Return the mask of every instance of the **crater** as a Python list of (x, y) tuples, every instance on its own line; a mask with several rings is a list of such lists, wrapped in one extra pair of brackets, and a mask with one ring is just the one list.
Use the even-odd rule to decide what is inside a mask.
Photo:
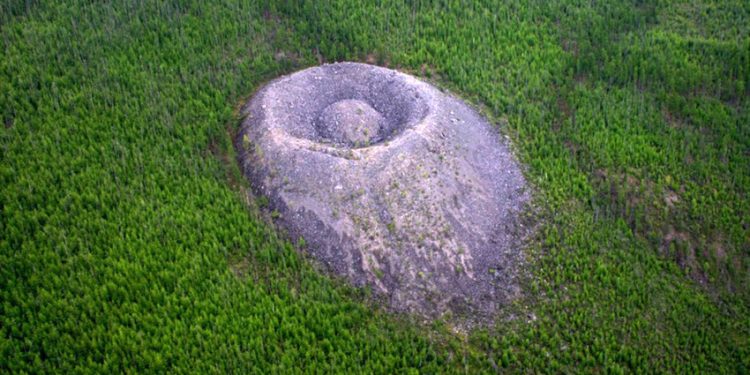
[(490, 319), (496, 311), (519, 296), (518, 278), (521, 272), (524, 231), (518, 220), (529, 198), (521, 169), (496, 127), (459, 99), (412, 76), (380, 67), (356, 63), (336, 63), (309, 68), (277, 79), (264, 86), (243, 108), (244, 120), (235, 143), (241, 168), (256, 193), (267, 197), (279, 223), (293, 239), (304, 238), (307, 251), (334, 274), (342, 276), (356, 286), (372, 289), (392, 310), (412, 312), (428, 318), (460, 314), (475, 322)]

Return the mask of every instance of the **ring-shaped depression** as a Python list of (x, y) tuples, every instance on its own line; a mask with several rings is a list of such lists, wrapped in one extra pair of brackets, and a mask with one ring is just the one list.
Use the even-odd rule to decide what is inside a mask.
[(427, 96), (417, 80), (410, 80), (392, 71), (376, 67), (364, 67), (360, 64), (324, 65), (294, 74), (269, 86), (269, 97), (285, 99), (266, 101), (267, 114), (276, 116), (274, 123), (284, 132), (293, 137), (306, 139), (343, 148), (355, 148), (371, 146), (392, 139), (408, 128), (412, 127), (423, 119), (429, 111)]

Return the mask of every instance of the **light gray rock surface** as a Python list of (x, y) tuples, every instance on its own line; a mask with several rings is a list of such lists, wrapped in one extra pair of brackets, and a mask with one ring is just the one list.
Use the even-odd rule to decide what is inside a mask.
[(267, 196), (282, 225), (293, 238), (304, 237), (309, 252), (332, 271), (359, 286), (369, 286), (395, 310), (415, 312), (428, 317), (438, 317), (449, 310), (458, 315), (488, 316), (519, 293), (517, 280), (521, 251), (519, 216), (528, 199), (524, 179), (516, 161), (496, 129), (471, 108), (454, 97), (414, 77), (392, 70), (360, 63), (338, 63), (311, 68), (274, 80), (259, 91), (243, 108), (244, 120), (236, 142), (243, 171), (257, 194)]

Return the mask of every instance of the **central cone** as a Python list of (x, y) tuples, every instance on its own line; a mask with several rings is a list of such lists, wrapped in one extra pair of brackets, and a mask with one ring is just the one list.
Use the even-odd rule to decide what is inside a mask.
[(378, 136), (384, 117), (367, 103), (361, 100), (351, 99), (345, 99), (334, 103), (325, 108), (320, 115), (320, 121), (322, 136), (335, 142), (346, 144), (353, 146), (364, 146), (369, 144)]

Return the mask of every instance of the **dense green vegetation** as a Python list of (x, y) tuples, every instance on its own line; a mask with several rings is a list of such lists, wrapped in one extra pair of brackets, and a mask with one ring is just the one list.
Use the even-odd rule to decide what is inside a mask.
[[(423, 372), (532, 371), (748, 373), (750, 366), (750, 4), (745, 1), (483, 1), (425, 1), (364, 3), (358, 1), (180, 2), (3, 2), (0, 6), (0, 190), (0, 372), (248, 372)], [(461, 335), (439, 322), (426, 327), (371, 306), (363, 294), (321, 274), (263, 219), (254, 201), (245, 201), (245, 186), (234, 164), (230, 137), (238, 122), (236, 106), (269, 78), (321, 62), (347, 59), (377, 63), (420, 74), (476, 103), (510, 135), (536, 191), (538, 234), (528, 246), (532, 265), (525, 298), (507, 309), (498, 326)]]

